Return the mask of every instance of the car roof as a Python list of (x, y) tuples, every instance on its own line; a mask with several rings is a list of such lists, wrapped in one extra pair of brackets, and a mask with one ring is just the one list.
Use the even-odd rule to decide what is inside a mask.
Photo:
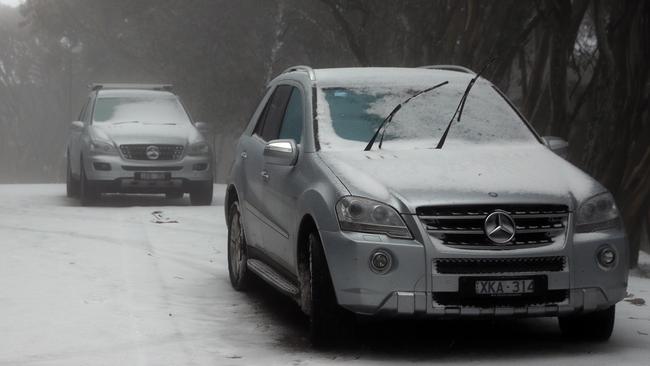
[(374, 67), (338, 68), (314, 69), (316, 84), (324, 87), (364, 85), (372, 86), (391, 85), (430, 85), (444, 81), (465, 83), (475, 76), (475, 74), (461, 71), (456, 71), (440, 69), (414, 68)]
[(155, 90), (137, 89), (101, 89), (97, 92), (99, 97), (162, 97), (176, 97), (176, 95), (168, 91)]

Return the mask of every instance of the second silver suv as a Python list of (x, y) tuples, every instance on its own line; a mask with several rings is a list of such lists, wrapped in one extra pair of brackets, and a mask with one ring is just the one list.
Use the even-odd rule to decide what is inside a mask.
[(66, 153), (67, 167), (67, 196), (79, 196), (83, 205), (91, 204), (103, 193), (113, 192), (128, 193), (164, 193), (170, 198), (180, 198), (186, 193), (190, 194), (191, 203), (197, 205), (208, 205), (212, 202), (213, 188), (213, 172), (211, 148), (194, 123), (176, 95), (172, 93), (170, 85), (104, 84), (94, 84), (89, 97), (79, 116), (78, 121), (72, 122)]
[(626, 295), (628, 246), (619, 214), (611, 194), (603, 186), (555, 153), (567, 146), (554, 139), (540, 137), (494, 85), (465, 68), (442, 66), (415, 69), (379, 68), (323, 69), (293, 68), (274, 79), (239, 141), (225, 200), (228, 229), (228, 263), (232, 285), (237, 289), (245, 289), (254, 273), (297, 301), (310, 319), (312, 340), (317, 343), (336, 340), (338, 328), (350, 322), (351, 315), (430, 317), (558, 317), (560, 327), (566, 335), (602, 340), (609, 338), (613, 328), (616, 303)]

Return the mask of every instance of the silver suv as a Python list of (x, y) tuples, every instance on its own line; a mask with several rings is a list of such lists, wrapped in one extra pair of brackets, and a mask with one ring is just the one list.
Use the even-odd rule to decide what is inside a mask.
[(197, 205), (208, 205), (212, 203), (213, 187), (213, 171), (210, 146), (197, 128), (202, 123), (194, 123), (176, 95), (172, 93), (170, 85), (108, 84), (94, 84), (87, 102), (81, 111), (77, 121), (72, 122), (66, 151), (67, 169), (67, 193), (68, 197), (79, 196), (83, 206), (91, 204), (103, 193), (111, 192), (132, 193), (164, 193), (169, 198), (182, 198), (185, 192), (190, 194), (191, 203)]
[(273, 80), (239, 141), (225, 200), (228, 229), (228, 263), (231, 282), (235, 289), (244, 290), (254, 274), (296, 300), (310, 319), (312, 341), (317, 344), (334, 340), (355, 314), (424, 317), (558, 317), (563, 334), (592, 340), (608, 340), (613, 328), (616, 303), (626, 295), (628, 248), (619, 213), (611, 194), (600, 184), (557, 154), (566, 152), (566, 144), (556, 138), (541, 138), (496, 86), (467, 69), (453, 66), (431, 66), (417, 69), (395, 68), (358, 68), (313, 70), (303, 66), (291, 68)]

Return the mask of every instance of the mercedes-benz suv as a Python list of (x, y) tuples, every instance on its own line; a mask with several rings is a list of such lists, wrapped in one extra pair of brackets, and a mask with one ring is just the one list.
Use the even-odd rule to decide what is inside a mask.
[(541, 138), (498, 88), (469, 69), (454, 66), (433, 66), (415, 69), (383, 68), (312, 69), (294, 66), (273, 80), (238, 143), (225, 200), (228, 229), (228, 265), (232, 286), (243, 291), (254, 274), (296, 300), (310, 319), (313, 342), (330, 342), (352, 314), (422, 317), (558, 317), (561, 330), (568, 335), (597, 340), (608, 340), (613, 330), (616, 303), (626, 296), (628, 248), (621, 220), (613, 197), (602, 185), (561, 157), (568, 146), (557, 138)]
[(179, 199), (188, 192), (193, 205), (208, 205), (212, 202), (213, 190), (213, 169), (211, 148), (197, 127), (202, 123), (194, 123), (176, 95), (171, 90), (171, 85), (117, 84), (94, 84), (87, 102), (81, 111), (77, 121), (72, 122), (66, 151), (67, 171), (67, 193), (68, 197), (79, 196), (82, 205), (92, 204), (103, 193), (164, 193), (169, 198)]

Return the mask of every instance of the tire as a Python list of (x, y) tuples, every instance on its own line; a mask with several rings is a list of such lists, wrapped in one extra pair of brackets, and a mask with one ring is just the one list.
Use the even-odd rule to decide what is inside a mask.
[(353, 314), (339, 306), (337, 302), (329, 270), (320, 238), (317, 232), (312, 232), (309, 236), (309, 284), (302, 289), (309, 291), (308, 295), (302, 297), (303, 301), (309, 301), (308, 312), (310, 327), (309, 339), (314, 347), (323, 348), (334, 346), (342, 343), (353, 335), (355, 320)]
[(165, 194), (167, 199), (179, 199), (183, 198), (184, 194), (184, 192), (169, 192)]
[(82, 206), (89, 206), (96, 202), (99, 196), (99, 194), (95, 186), (87, 179), (82, 159), (81, 163), (80, 174), (80, 187), (79, 192), (80, 202)]
[(577, 340), (604, 342), (608, 340), (612, 334), (615, 321), (615, 307), (614, 305), (606, 309), (584, 314), (559, 317), (559, 325), (563, 335), (569, 338)]
[(238, 291), (244, 291), (250, 286), (252, 273), (249, 272), (246, 264), (248, 259), (247, 252), (247, 246), (242, 223), (241, 215), (239, 209), (239, 205), (236, 200), (232, 204), (229, 210), (228, 233), (228, 265), (229, 275), (232, 287)]
[(197, 183), (190, 193), (190, 201), (192, 205), (211, 205), (213, 197), (213, 185), (212, 180), (208, 181), (202, 182)]
[(80, 187), (79, 186), (79, 181), (75, 180), (73, 176), (72, 175), (70, 163), (69, 159), (67, 159), (66, 165), (67, 169), (66, 176), (66, 195), (70, 198), (77, 197), (79, 194)]

